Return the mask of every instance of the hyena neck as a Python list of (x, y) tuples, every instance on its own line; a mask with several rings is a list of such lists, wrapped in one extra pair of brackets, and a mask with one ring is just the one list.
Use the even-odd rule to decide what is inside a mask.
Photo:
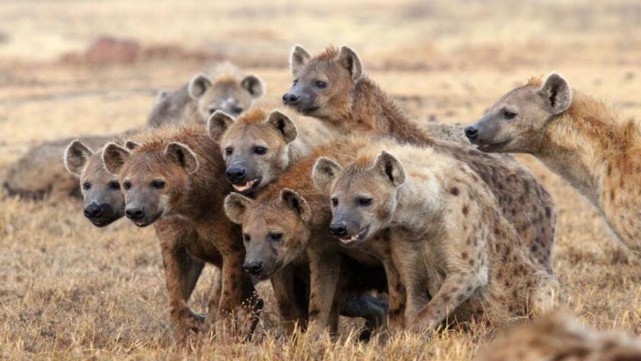
[(336, 123), (346, 126), (344, 131), (362, 131), (371, 134), (393, 137), (401, 142), (417, 145), (432, 145), (432, 140), (427, 133), (422, 130), (405, 116), (388, 96), (372, 81), (368, 77), (364, 77), (357, 82), (350, 94), (348, 111), (342, 114)]
[(633, 129), (628, 129), (628, 125), (622, 126), (618, 124), (612, 114), (601, 104), (592, 99), (579, 96), (579, 99), (574, 101), (570, 109), (561, 115), (551, 120), (545, 130), (539, 150), (533, 154), (543, 161), (546, 166), (565, 179), (576, 189), (591, 201), (595, 206), (599, 207), (599, 197), (606, 173), (612, 161), (622, 156), (632, 137), (630, 132), (637, 132)]

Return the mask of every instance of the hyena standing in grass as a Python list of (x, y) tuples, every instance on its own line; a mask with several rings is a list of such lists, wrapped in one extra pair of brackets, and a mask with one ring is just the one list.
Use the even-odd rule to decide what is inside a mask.
[(148, 125), (155, 127), (171, 124), (177, 125), (188, 124), (204, 124), (213, 113), (219, 110), (236, 117), (250, 108), (255, 101), (265, 93), (265, 86), (261, 79), (255, 75), (243, 75), (239, 68), (229, 62), (225, 62), (211, 66), (201, 73), (196, 75), (185, 85), (176, 91), (170, 92), (160, 91), (157, 96), (156, 104), (152, 109), (148, 118)]
[(641, 203), (641, 140), (637, 123), (631, 120), (624, 122), (601, 102), (580, 92), (572, 91), (567, 81), (560, 75), (553, 73), (543, 83), (538, 79), (532, 79), (526, 85), (516, 88), (502, 97), (492, 106), (484, 117), (466, 129), (469, 140), (485, 152), (516, 152), (532, 154), (539, 159), (550, 169), (566, 180), (598, 209), (618, 238), (631, 250), (637, 254), (641, 253), (641, 221), (638, 210)]
[(225, 176), (237, 192), (247, 195), (251, 195), (277, 179), (291, 164), (310, 154), (313, 149), (326, 143), (337, 136), (333, 134), (317, 120), (313, 118), (301, 117), (294, 122), (289, 116), (277, 110), (268, 112), (261, 108), (255, 107), (236, 119), (218, 110), (208, 121), (208, 127), (211, 138), (220, 143), (222, 153), (227, 166)]
[(553, 304), (556, 282), (544, 267), (532, 261), (528, 249), (512, 226), (499, 211), (495, 199), (486, 185), (471, 168), (464, 163), (430, 148), (419, 148), (387, 141), (374, 143), (359, 151), (356, 160), (344, 168), (328, 158), (320, 158), (313, 170), (314, 182), (321, 192), (329, 195), (333, 217), (329, 229), (345, 246), (353, 248), (375, 236), (381, 231), (389, 230), (392, 259), (408, 296), (404, 315), (406, 328), (414, 330), (432, 330), (445, 321), (466, 321), (480, 314), (492, 324), (504, 322), (511, 318), (528, 316), (549, 309)]
[(142, 227), (154, 224), (160, 241), (169, 297), (170, 316), (177, 339), (181, 342), (185, 340), (190, 331), (201, 331), (205, 326), (204, 317), (193, 313), (188, 306), (188, 301), (201, 272), (204, 261), (222, 269), (222, 289), (219, 304), (214, 299), (210, 304), (208, 322), (213, 322), (217, 316), (223, 316), (226, 321), (237, 312), (243, 303), (251, 314), (249, 322), (242, 330), (251, 333), (257, 322), (256, 313), (262, 306), (262, 301), (255, 298), (255, 291), (249, 276), (244, 275), (241, 269), (244, 257), (240, 228), (225, 217), (222, 209), (224, 196), (233, 189), (224, 179), (225, 166), (217, 143), (212, 141), (201, 126), (159, 129), (136, 137), (137, 144), (131, 152), (110, 142), (103, 151), (103, 160), (107, 171), (118, 175), (125, 198), (125, 214), (137, 225)]
[(551, 197), (528, 171), (511, 158), (487, 154), (471, 148), (435, 139), (407, 119), (381, 89), (365, 75), (358, 55), (348, 47), (338, 49), (331, 47), (313, 58), (301, 46), (294, 46), (290, 60), (294, 84), (283, 97), (283, 101), (303, 114), (317, 118), (339, 133), (372, 136), (388, 136), (402, 142), (420, 146), (431, 146), (436, 150), (466, 163), (488, 186), (498, 201), (498, 205), (504, 216), (509, 220), (530, 249), (533, 259), (552, 272), (551, 262), (556, 216), (555, 209)]

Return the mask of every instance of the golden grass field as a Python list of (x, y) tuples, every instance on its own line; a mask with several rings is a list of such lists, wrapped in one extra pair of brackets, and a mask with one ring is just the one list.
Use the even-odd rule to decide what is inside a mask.
[[(268, 86), (267, 101), (277, 102), (291, 82), (286, 60), (292, 45), (299, 42), (314, 54), (328, 44), (353, 46), (360, 54), (368, 74), (382, 86), (414, 120), (426, 121), (431, 115), (444, 122), (472, 122), (500, 95), (533, 75), (544, 75), (556, 69), (577, 89), (605, 99), (624, 115), (641, 117), (641, 3), (633, 1), (588, 2), (530, 1), (370, 1), (211, 1), (4, 1), (0, 3), (0, 171), (40, 141), (77, 135), (113, 133), (144, 125), (157, 88), (176, 88), (213, 59), (228, 58), (263, 78)], [(254, 343), (238, 343), (228, 340), (203, 338), (187, 349), (173, 347), (168, 323), (166, 292), (159, 249), (152, 228), (139, 229), (123, 219), (105, 229), (96, 229), (82, 217), (80, 202), (56, 197), (38, 203), (1, 196), (0, 214), (0, 359), (153, 359), (344, 360), (348, 359), (469, 360), (486, 338), (487, 330), (449, 331), (434, 335), (398, 335), (386, 345), (356, 343), (346, 336), (355, 322), (342, 323), (343, 338), (337, 343), (300, 339), (296, 343), (280, 338), (272, 326), (276, 317), (268, 285), (259, 288), (268, 305)], [(554, 266), (562, 288), (560, 303), (586, 324), (602, 330), (619, 329), (641, 334), (641, 263), (627, 254), (610, 235), (598, 214), (579, 194), (529, 156), (519, 156), (553, 195), (559, 213)], [(144, 47), (172, 45), (193, 54), (204, 52), (207, 56), (157, 56), (125, 64), (91, 64), (61, 60), (65, 54), (82, 52), (96, 37), (104, 35), (136, 39)], [(207, 302), (211, 272), (206, 271), (192, 299), (192, 307), (202, 311)]]

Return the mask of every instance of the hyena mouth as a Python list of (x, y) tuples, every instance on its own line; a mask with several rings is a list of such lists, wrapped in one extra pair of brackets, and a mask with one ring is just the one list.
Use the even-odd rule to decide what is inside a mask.
[(501, 148), (508, 144), (511, 140), (509, 138), (508, 140), (500, 142), (494, 143), (481, 143), (477, 144), (477, 149), (484, 152), (491, 152)]
[(237, 192), (242, 193), (249, 193), (257, 188), (260, 183), (262, 179), (261, 177), (254, 179), (243, 184), (232, 184), (232, 186)]
[(164, 211), (160, 211), (150, 219), (148, 219), (134, 220), (133, 223), (137, 226), (142, 228), (150, 225), (157, 221), (162, 215)]
[(356, 234), (348, 238), (339, 238), (340, 243), (344, 246), (346, 247), (350, 247), (354, 246), (358, 244), (366, 238), (369, 228), (370, 227), (365, 227), (367, 228), (364, 228)]

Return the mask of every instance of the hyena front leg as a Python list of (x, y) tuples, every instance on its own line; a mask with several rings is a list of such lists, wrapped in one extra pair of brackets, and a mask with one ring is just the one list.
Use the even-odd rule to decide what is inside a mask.
[(307, 324), (307, 305), (301, 305), (296, 296), (297, 296), (293, 271), (293, 267), (288, 266), (271, 277), (271, 282), (279, 311), (283, 325), (288, 335), (292, 335), (296, 326), (300, 327), (304, 329)]
[(340, 267), (342, 260), (342, 256), (336, 252), (328, 250), (319, 252), (313, 251), (308, 252), (310, 268), (310, 278), (311, 282), (310, 287), (309, 320), (310, 326), (309, 332), (315, 337), (321, 335), (327, 328), (340, 274)]

